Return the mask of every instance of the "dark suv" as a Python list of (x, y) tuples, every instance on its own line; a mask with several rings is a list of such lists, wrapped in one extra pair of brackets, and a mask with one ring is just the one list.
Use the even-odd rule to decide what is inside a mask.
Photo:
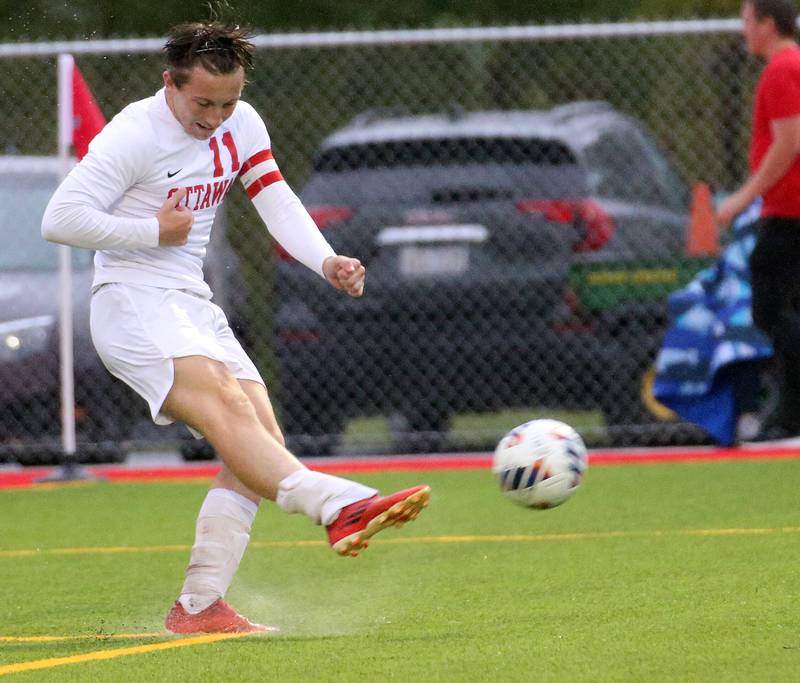
[(289, 435), (307, 435), (304, 450), (329, 451), (348, 416), (371, 414), (398, 415), (409, 433), (425, 436), (424, 448), (441, 445), (451, 414), (530, 406), (602, 409), (609, 423), (640, 422), (648, 417), (638, 387), (660, 338), (666, 292), (682, 277), (663, 265), (683, 255), (690, 193), (641, 124), (601, 102), (578, 102), (543, 111), (454, 113), (425, 116), (365, 114), (324, 141), (300, 197), (337, 252), (358, 256), (368, 267), (366, 295), (357, 301), (341, 295), (280, 251), (278, 262), (279, 309), (275, 318), (283, 426)]

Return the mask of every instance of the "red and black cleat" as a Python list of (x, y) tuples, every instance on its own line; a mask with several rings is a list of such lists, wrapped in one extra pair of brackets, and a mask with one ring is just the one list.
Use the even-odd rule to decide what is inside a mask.
[(165, 626), (170, 632), (178, 634), (203, 633), (243, 633), (274, 632), (280, 630), (276, 627), (263, 625), (252, 622), (232, 609), (221, 597), (201, 612), (193, 614), (186, 611), (179, 601), (175, 603), (166, 618)]
[(358, 550), (368, 546), (368, 541), (373, 535), (386, 528), (393, 526), (402, 526), (405, 522), (414, 520), (423, 508), (428, 505), (430, 497), (430, 487), (422, 485), (387, 496), (376, 496), (356, 502), (343, 508), (334, 522), (327, 526), (329, 543), (337, 554), (357, 556)]

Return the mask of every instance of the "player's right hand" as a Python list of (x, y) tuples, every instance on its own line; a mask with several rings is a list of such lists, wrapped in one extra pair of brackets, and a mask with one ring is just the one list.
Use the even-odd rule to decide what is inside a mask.
[(181, 205), (187, 194), (186, 188), (181, 188), (166, 200), (156, 215), (159, 223), (159, 246), (178, 246), (185, 245), (194, 220), (193, 213), (189, 208)]

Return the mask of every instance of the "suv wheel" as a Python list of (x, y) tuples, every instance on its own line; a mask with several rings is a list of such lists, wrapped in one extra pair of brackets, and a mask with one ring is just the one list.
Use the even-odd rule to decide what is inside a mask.
[(655, 422), (656, 418), (648, 409), (643, 398), (643, 388), (646, 375), (652, 364), (651, 353), (635, 353), (625, 345), (619, 344), (612, 351), (607, 368), (611, 368), (616, 379), (614, 384), (603, 388), (598, 398), (598, 404), (604, 415), (607, 426), (635, 426)]
[(345, 422), (345, 415), (334, 412), (335, 408), (331, 406), (326, 406), (323, 412), (306, 405), (298, 404), (290, 406), (283, 406), (283, 413), (282, 428), (287, 440), (287, 447), (295, 454), (301, 456), (333, 456), (340, 444)]
[(406, 409), (392, 414), (389, 421), (393, 440), (392, 448), (395, 452), (408, 453), (426, 452), (430, 453), (444, 450), (447, 444), (450, 415), (446, 409), (424, 405)]
[(179, 449), (180, 454), (183, 460), (189, 462), (214, 460), (216, 457), (216, 452), (212, 445), (206, 439), (196, 439), (191, 436), (181, 442)]

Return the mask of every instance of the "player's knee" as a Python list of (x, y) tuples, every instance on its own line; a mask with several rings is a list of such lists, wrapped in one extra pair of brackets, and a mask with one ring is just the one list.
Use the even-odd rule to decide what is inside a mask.
[(221, 414), (228, 420), (237, 420), (241, 419), (252, 420), (257, 419), (255, 409), (246, 393), (243, 391), (235, 380), (221, 380), (216, 389), (217, 401), (220, 406)]
[(267, 430), (270, 434), (281, 446), (285, 447), (286, 445), (285, 438), (281, 430), (276, 426), (272, 427), (267, 427)]

